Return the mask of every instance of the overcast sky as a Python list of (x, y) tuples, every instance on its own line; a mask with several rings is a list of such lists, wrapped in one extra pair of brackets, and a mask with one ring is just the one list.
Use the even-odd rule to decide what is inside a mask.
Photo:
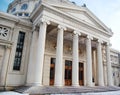
[[(88, 9), (89, 9), (103, 22), (110, 28), (111, 28), (114, 34), (112, 38), (111, 37), (112, 48), (116, 49), (120, 51), (120, 0), (71, 0), (69, 1), (73, 1), (78, 5), (82, 5), (84, 3), (87, 5)], [(8, 4), (14, 0), (0, 0), (0, 10), (5, 12), (7, 9)]]

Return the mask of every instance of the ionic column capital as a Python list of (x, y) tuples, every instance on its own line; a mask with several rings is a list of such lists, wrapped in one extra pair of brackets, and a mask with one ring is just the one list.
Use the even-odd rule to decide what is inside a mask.
[(50, 21), (46, 20), (48, 19), (41, 18), (40, 21), (40, 23), (46, 23), (48, 26), (50, 23)]
[(106, 46), (111, 46), (110, 42), (106, 42)]
[(67, 30), (67, 28), (66, 27), (62, 25), (58, 25), (58, 29), (63, 30)]
[(102, 44), (104, 42), (100, 39), (98, 39), (97, 42)]
[(81, 33), (77, 31), (74, 31), (73, 34), (75, 35), (79, 35), (80, 37)]
[(93, 40), (93, 37), (91, 35), (87, 35), (87, 39), (92, 40)]

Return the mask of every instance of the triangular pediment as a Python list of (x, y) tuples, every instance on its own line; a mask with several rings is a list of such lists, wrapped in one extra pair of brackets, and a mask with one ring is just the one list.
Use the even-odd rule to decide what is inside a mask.
[(62, 2), (59, 0), (54, 1), (56, 0), (46, 0), (46, 3), (55, 8), (63, 12), (72, 16), (74, 17), (72, 18), (76, 18), (80, 20), (81, 22), (81, 20), (86, 23), (100, 29), (104, 31), (110, 31), (110, 29), (96, 17), (90, 10), (85, 7), (78, 6), (75, 4), (74, 4), (67, 0), (63, 0)]
[(72, 18), (76, 18), (80, 20), (81, 21), (82, 19), (82, 21), (95, 27), (101, 29), (105, 31), (109, 31), (108, 27), (103, 23), (93, 14), (87, 9), (81, 8), (79, 10), (76, 8), (77, 9), (73, 8), (75, 9), (65, 8), (61, 7), (63, 8), (57, 7), (56, 8), (64, 12), (65, 13), (70, 15), (74, 17)]

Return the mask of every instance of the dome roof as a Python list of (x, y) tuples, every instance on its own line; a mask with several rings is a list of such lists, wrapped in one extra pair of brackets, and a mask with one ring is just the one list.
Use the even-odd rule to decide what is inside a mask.
[(24, 18), (29, 17), (31, 13), (35, 7), (36, 5), (40, 0), (15, 0), (9, 4), (7, 11), (8, 13)]

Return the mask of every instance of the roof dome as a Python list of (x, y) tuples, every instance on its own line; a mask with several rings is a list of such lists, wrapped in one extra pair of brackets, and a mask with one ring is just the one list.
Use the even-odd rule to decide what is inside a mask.
[(29, 17), (31, 13), (37, 4), (40, 0), (14, 0), (13, 2), (9, 4), (7, 11), (9, 13), (20, 17), (25, 18)]

